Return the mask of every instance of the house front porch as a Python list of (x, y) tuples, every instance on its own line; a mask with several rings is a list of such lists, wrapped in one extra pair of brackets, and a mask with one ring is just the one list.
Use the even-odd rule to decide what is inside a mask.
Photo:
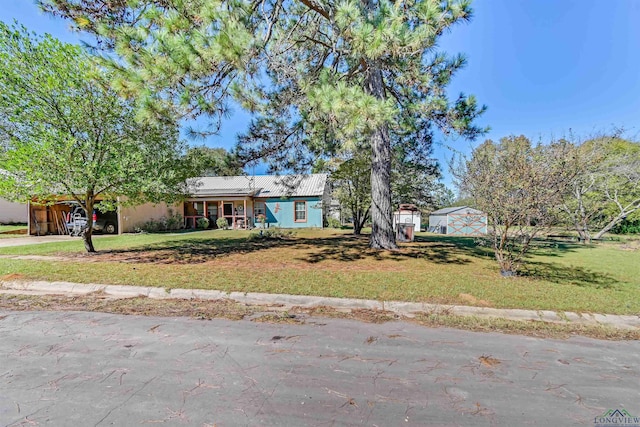
[(226, 219), (227, 227), (231, 229), (252, 229), (255, 225), (255, 208), (260, 208), (260, 203), (255, 203), (251, 197), (231, 198), (210, 198), (204, 199), (196, 198), (190, 199), (184, 203), (184, 214), (185, 228), (197, 228), (197, 221), (201, 218), (206, 218), (210, 221), (208, 228), (213, 229), (219, 228), (217, 223), (218, 219), (222, 218)]

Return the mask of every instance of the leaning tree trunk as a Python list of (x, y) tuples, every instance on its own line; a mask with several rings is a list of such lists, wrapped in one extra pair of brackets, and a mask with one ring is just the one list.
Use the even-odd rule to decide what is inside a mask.
[(616, 225), (626, 218), (626, 217), (628, 213), (624, 212), (618, 215), (608, 223), (599, 231), (597, 233), (593, 238), (595, 240), (600, 240), (603, 236), (603, 235), (609, 231)]
[(364, 212), (363, 213), (360, 209), (356, 208), (355, 211), (358, 212), (357, 215), (354, 215), (354, 235), (361, 235), (362, 230), (369, 216), (370, 208), (369, 208)]
[[(370, 247), (376, 249), (397, 249), (392, 220), (391, 189), (390, 177), (391, 173), (391, 146), (387, 124), (381, 124), (375, 131), (371, 139), (372, 157), (371, 182), (371, 209), (372, 231), (370, 241)], [(365, 91), (379, 99), (385, 99), (386, 96), (383, 83), (382, 73), (375, 63), (370, 63), (366, 78)]]

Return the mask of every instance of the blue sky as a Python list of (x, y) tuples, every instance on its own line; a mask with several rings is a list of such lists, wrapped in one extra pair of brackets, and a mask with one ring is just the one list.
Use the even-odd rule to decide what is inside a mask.
[[(513, 134), (524, 134), (536, 141), (562, 137), (570, 132), (580, 138), (617, 127), (624, 127), (629, 137), (636, 138), (640, 132), (640, 26), (640, 0), (474, 0), (474, 17), (470, 23), (459, 25), (442, 39), (440, 46), (448, 52), (466, 54), (468, 66), (454, 77), (450, 90), (452, 98), (461, 92), (475, 95), (480, 103), (487, 105), (488, 110), (478, 123), (492, 128), (487, 135), (472, 143), (458, 138), (443, 139), (436, 148), (436, 155), (447, 175), (446, 160), (453, 154), (449, 147), (464, 152), (485, 139), (496, 139)], [(77, 43), (80, 39), (68, 30), (67, 23), (42, 14), (31, 0), (2, 0), (0, 19), (5, 22), (16, 20), (38, 33), (47, 32), (64, 41)], [(231, 148), (235, 142), (235, 134), (244, 130), (249, 116), (236, 110), (224, 125), (220, 136), (208, 138), (207, 145)]]

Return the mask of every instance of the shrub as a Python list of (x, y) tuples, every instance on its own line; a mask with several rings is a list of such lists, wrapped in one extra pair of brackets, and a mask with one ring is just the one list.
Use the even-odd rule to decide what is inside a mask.
[(617, 234), (640, 234), (640, 219), (633, 220), (629, 220), (625, 219), (620, 223), (615, 226), (612, 230), (612, 233)]
[(216, 222), (217, 227), (220, 229), (228, 229), (228, 222), (226, 218), (218, 218)]
[(153, 233), (171, 231), (176, 231), (184, 228), (184, 221), (182, 215), (178, 213), (174, 213), (170, 208), (167, 216), (163, 216), (158, 219), (151, 219), (136, 227), (136, 231), (143, 231), (149, 233)]
[(179, 230), (184, 228), (184, 219), (182, 215), (178, 213), (174, 213), (173, 209), (168, 209), (168, 217), (163, 217), (166, 229), (167, 230)]
[(162, 225), (159, 220), (152, 219), (147, 221), (143, 223), (138, 227), (136, 227), (136, 231), (151, 233), (154, 233), (160, 231)]
[(291, 230), (286, 230), (276, 227), (271, 227), (273, 228), (263, 229), (257, 232), (251, 233), (248, 238), (249, 241), (256, 240), (279, 240), (289, 238), (294, 236), (295, 232)]
[(328, 218), (327, 219), (327, 226), (330, 228), (341, 228), (341, 224), (339, 220), (335, 218), (331, 217), (330, 217)]
[(198, 218), (196, 222), (196, 227), (200, 229), (205, 229), (209, 228), (210, 222), (208, 218), (204, 217), (200, 218)]
[(258, 214), (256, 217), (256, 226), (257, 226), (264, 229), (267, 221), (266, 216), (263, 214)]

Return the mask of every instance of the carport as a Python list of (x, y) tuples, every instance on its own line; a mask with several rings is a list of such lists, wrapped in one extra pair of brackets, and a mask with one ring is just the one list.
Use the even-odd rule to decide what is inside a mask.
[[(53, 200), (46, 203), (41, 202), (35, 199), (28, 204), (28, 234), (32, 236), (55, 235), (65, 235), (70, 233), (66, 225), (66, 216), (70, 209), (68, 203), (71, 199), (61, 196)], [(169, 214), (169, 209), (177, 210), (180, 214), (184, 213), (182, 207), (169, 206), (165, 203), (151, 204), (153, 203), (148, 203), (136, 206), (121, 205), (115, 213), (118, 234), (135, 232), (137, 227), (151, 219), (158, 219)]]

